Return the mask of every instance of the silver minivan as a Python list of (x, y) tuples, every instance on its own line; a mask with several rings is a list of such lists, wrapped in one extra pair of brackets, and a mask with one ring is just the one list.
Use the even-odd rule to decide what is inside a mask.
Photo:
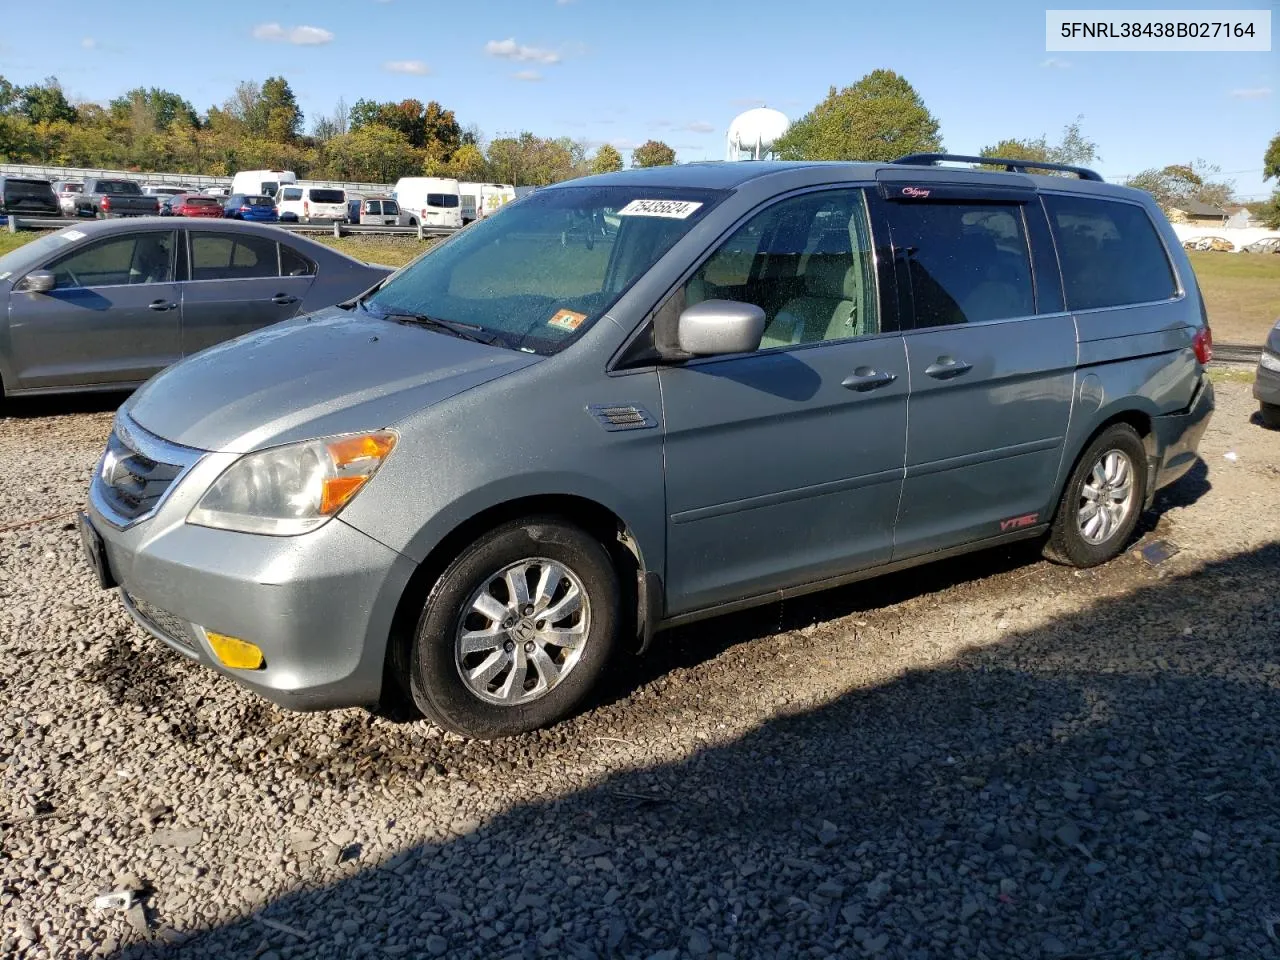
[(577, 710), (623, 649), (644, 650), (663, 628), (1014, 540), (1039, 537), (1049, 557), (1082, 567), (1104, 562), (1122, 552), (1157, 490), (1189, 470), (1213, 407), (1209, 329), (1195, 277), (1175, 235), (1149, 196), (1075, 167), (1042, 177), (1009, 160), (1004, 171), (949, 168), (928, 154), (890, 164), (726, 163), (633, 170), (544, 188), (462, 231), (358, 298), (197, 354), (150, 381), (123, 406), (90, 489), (82, 539), (100, 580), (157, 639), (281, 704), (301, 709), (409, 703), (446, 729), (482, 738), (548, 725)]

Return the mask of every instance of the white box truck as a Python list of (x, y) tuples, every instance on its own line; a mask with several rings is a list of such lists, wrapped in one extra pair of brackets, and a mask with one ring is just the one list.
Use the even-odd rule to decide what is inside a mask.
[(515, 188), (511, 185), (496, 183), (459, 182), (462, 222), (466, 223), (489, 216), (503, 205), (515, 199)]

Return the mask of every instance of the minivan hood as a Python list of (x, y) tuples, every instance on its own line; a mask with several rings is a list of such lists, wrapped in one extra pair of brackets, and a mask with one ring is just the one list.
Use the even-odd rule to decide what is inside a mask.
[(156, 376), (131, 397), (122, 410), (144, 429), (168, 441), (199, 449), (241, 453), (292, 441), (385, 427), (430, 405), (539, 361), (539, 356), (480, 344), (408, 324), (380, 319), (365, 313), (331, 308), (308, 316), (286, 321), (198, 353)]

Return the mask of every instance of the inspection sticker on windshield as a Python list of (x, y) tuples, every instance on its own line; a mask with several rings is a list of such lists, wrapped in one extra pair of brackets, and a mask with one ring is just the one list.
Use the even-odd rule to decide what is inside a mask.
[(635, 199), (617, 212), (617, 216), (641, 216), (677, 219), (686, 219), (702, 206), (702, 202), (671, 200)]
[(61, 233), (61, 237), (68, 241), (74, 241), (84, 238), (85, 234), (79, 230), (71, 229)]
[(575, 331), (586, 319), (588, 315), (563, 308), (557, 312), (547, 321), (548, 325), (569, 331)]

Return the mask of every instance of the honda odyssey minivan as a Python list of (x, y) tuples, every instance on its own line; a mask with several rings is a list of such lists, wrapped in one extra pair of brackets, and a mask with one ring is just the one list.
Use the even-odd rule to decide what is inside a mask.
[[(164, 644), (285, 706), (304, 709), (407, 703), (444, 728), (477, 738), (507, 735), (553, 723), (578, 709), (623, 650), (645, 650), (660, 629), (1019, 539), (1038, 538), (1051, 559), (1083, 567), (1110, 561), (1125, 548), (1156, 490), (1187, 472), (1213, 408), (1209, 330), (1198, 286), (1179, 242), (1150, 196), (1073, 167), (1063, 176), (1030, 175), (1021, 162), (921, 154), (890, 164), (731, 162), (632, 170), (544, 188), (460, 232), (356, 299), (201, 352), (152, 379), (123, 406), (93, 479), (82, 533), (89, 561), (138, 622)], [(942, 166), (943, 161), (1005, 165), (997, 171)]]

